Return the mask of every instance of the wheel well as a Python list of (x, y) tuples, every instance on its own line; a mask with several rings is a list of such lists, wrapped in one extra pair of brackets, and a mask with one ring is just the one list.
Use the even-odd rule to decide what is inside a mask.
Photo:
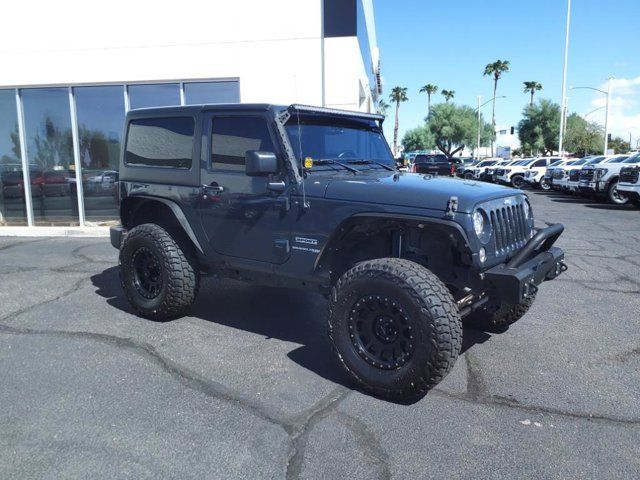
[(327, 244), (317, 264), (317, 270), (327, 272), (332, 284), (345, 272), (359, 262), (376, 258), (390, 257), (403, 258), (413, 261), (426, 267), (452, 289), (457, 289), (457, 285), (465, 285), (471, 259), (469, 248), (463, 236), (455, 229), (449, 225), (416, 221), (408, 221), (404, 219), (370, 218), (360, 218), (348, 221), (340, 227), (339, 231)]
[(130, 230), (136, 226), (148, 223), (160, 226), (169, 232), (175, 240), (179, 242), (183, 247), (193, 249), (193, 251), (199, 250), (186, 232), (170, 207), (161, 201), (147, 198), (125, 198), (121, 205), (120, 215), (123, 226)]

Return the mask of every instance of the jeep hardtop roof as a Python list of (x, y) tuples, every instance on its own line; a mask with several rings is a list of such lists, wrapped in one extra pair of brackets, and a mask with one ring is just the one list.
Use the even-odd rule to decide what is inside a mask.
[(174, 115), (183, 113), (193, 115), (200, 113), (202, 111), (214, 111), (218, 110), (225, 111), (251, 112), (260, 111), (271, 111), (277, 115), (287, 110), (291, 113), (297, 112), (303, 115), (308, 114), (330, 116), (338, 116), (367, 119), (381, 122), (386, 118), (382, 115), (355, 111), (342, 110), (329, 108), (296, 104), (288, 105), (283, 105), (263, 103), (221, 103), (219, 104), (205, 104), (151, 107), (135, 109), (130, 110), (127, 114), (129, 118), (141, 118), (151, 116)]

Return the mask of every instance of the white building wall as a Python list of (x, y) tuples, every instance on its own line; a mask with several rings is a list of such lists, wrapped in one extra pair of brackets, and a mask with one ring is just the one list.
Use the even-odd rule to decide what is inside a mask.
[[(346, 110), (371, 111), (371, 97), (368, 80), (363, 62), (357, 37), (337, 37), (325, 39), (325, 69), (326, 95), (326, 106)], [(360, 102), (360, 87), (365, 95), (364, 101)]]
[(39, 0), (23, 0), (19, 2), (11, 2), (3, 7), (3, 17), (14, 21), (4, 23), (0, 32), (0, 56), (3, 66), (0, 70), (0, 86), (22, 86), (136, 82), (173, 80), (240, 78), (241, 101), (284, 103), (292, 101), (318, 105), (322, 101), (321, 48), (321, 0), (260, 0), (210, 1), (184, 0), (180, 2), (139, 2), (112, 0), (99, 7), (66, 0), (51, 2)]

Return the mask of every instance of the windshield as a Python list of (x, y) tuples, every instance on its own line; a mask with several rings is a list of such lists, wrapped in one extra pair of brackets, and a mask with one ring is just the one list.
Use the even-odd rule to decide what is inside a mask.
[(557, 160), (555, 161), (549, 165), (549, 167), (553, 167), (558, 166), (564, 163), (564, 161), (562, 160)]
[(640, 154), (636, 154), (628, 157), (623, 157), (617, 160), (617, 163), (640, 163)]
[(480, 162), (477, 166), (479, 167), (490, 166), (495, 164), (497, 162), (494, 160), (490, 160), (492, 161), (484, 161)]
[(591, 165), (600, 163), (607, 157), (601, 156), (597, 157), (591, 158), (586, 162), (586, 165)]
[(300, 125), (293, 117), (285, 127), (295, 154), (298, 160), (309, 157), (314, 160), (335, 160), (345, 163), (356, 160), (369, 160), (393, 166), (395, 162), (381, 130), (377, 127), (365, 122), (346, 120), (332, 118), (326, 120), (314, 118), (300, 118)]

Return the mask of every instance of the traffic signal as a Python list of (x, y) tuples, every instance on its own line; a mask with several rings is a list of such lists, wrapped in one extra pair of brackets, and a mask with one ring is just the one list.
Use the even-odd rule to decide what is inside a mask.
[(515, 130), (514, 126), (511, 126), (510, 130), (510, 134), (513, 135), (514, 135)]
[(610, 142), (611, 142), (612, 138), (611, 133), (608, 133), (607, 137), (607, 141)]

